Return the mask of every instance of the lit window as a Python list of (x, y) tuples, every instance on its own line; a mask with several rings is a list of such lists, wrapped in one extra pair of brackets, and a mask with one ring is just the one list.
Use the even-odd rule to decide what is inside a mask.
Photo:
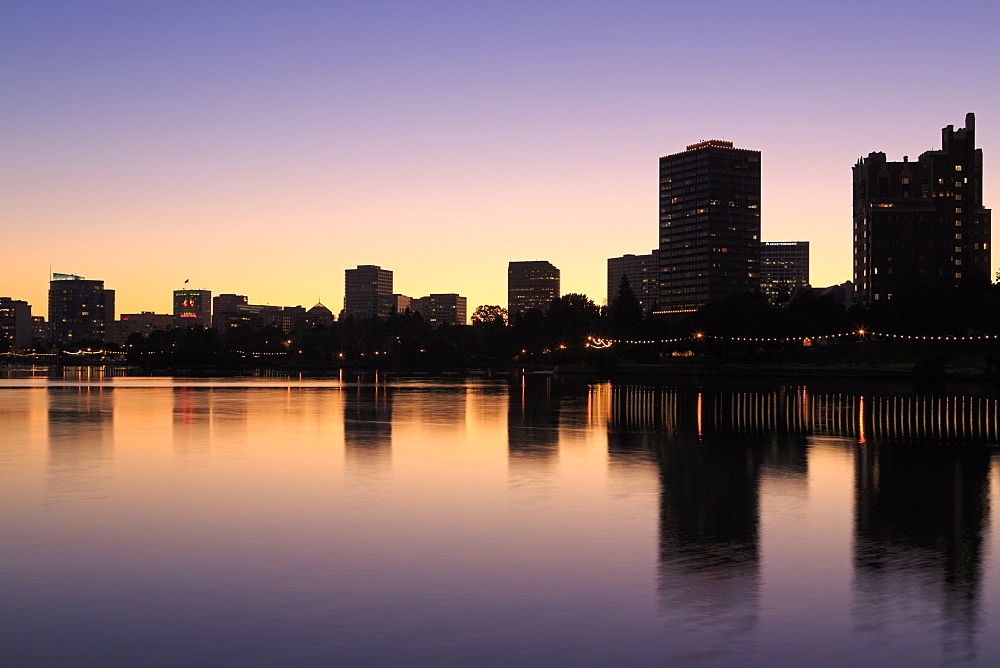
[(960, 220), (956, 220), (955, 222), (955, 226), (957, 227), (961, 227), (962, 225), (962, 221)]
[(960, 165), (955, 165), (955, 171), (959, 172), (962, 171), (962, 166)]
[(957, 240), (961, 240), (962, 238), (962, 234), (960, 233), (956, 233), (955, 235), (955, 239)]
[(957, 279), (961, 279), (962, 277), (962, 273), (960, 272), (956, 272), (955, 274), (955, 278)]
[(961, 266), (962, 264), (962, 260), (960, 259), (956, 259), (955, 261), (955, 265), (957, 266)]
[(955, 252), (957, 253), (962, 252), (962, 248), (960, 246), (956, 246), (955, 248)]
[(960, 207), (956, 207), (955, 209), (955, 213), (958, 214), (962, 213), (962, 208)]

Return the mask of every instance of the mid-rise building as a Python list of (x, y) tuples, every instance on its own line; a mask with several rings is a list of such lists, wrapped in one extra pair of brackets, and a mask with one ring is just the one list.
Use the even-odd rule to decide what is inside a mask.
[(178, 327), (187, 327), (191, 326), (206, 327), (212, 327), (212, 294), (210, 290), (196, 289), (183, 289), (173, 291), (173, 313)]
[(175, 315), (168, 314), (160, 314), (145, 311), (139, 313), (123, 314), (115, 324), (116, 342), (120, 345), (125, 343), (132, 334), (139, 333), (147, 336), (153, 331), (164, 331), (172, 329), (176, 323)]
[(915, 292), (937, 288), (953, 290), (969, 279), (990, 280), (990, 259), (991, 211), (983, 207), (982, 192), (983, 160), (982, 150), (975, 147), (975, 116), (970, 112), (965, 119), (966, 126), (957, 130), (951, 124), (942, 129), (942, 149), (923, 152), (915, 162), (904, 156), (902, 162), (888, 162), (884, 153), (874, 152), (859, 160), (853, 168), (854, 204), (854, 283), (857, 303), (870, 305), (890, 299), (906, 291)]
[(13, 299), (8, 297), (0, 297), (0, 350), (13, 347), (20, 348), (31, 347), (33, 342), (31, 307), (26, 301)]
[(213, 298), (213, 314), (230, 313), (238, 311), (240, 307), (248, 304), (248, 297), (245, 295), (240, 295), (229, 293), (224, 293)]
[(627, 279), (632, 290), (647, 316), (655, 310), (659, 294), (659, 250), (653, 250), (650, 254), (644, 255), (627, 254), (621, 257), (609, 258), (607, 262), (607, 302), (609, 307), (617, 296), (623, 275)]
[(393, 272), (374, 265), (359, 265), (356, 269), (345, 269), (345, 298), (343, 314), (347, 317), (386, 317), (394, 311), (393, 290)]
[(708, 303), (760, 290), (760, 201), (761, 153), (756, 150), (736, 148), (731, 141), (709, 140), (687, 146), (685, 151), (660, 158), (659, 213), (659, 297), (656, 312), (666, 314), (694, 311)]
[(419, 314), (433, 327), (444, 325), (463, 325), (467, 323), (467, 298), (453, 293), (433, 294), (412, 300), (410, 304), (410, 309)]
[(111, 342), (114, 338), (115, 304), (115, 291), (105, 289), (103, 280), (88, 280), (78, 275), (54, 273), (50, 282), (49, 297), (49, 307), (50, 337), (52, 342), (67, 346), (78, 344)]
[(809, 241), (792, 241), (790, 242), (763, 242), (761, 252), (761, 290), (774, 305), (784, 303), (799, 290), (809, 285)]
[(560, 297), (560, 270), (548, 261), (537, 260), (535, 261), (511, 261), (508, 266), (508, 314), (511, 321), (531, 309), (537, 309), (544, 312), (548, 310), (554, 300)]
[(403, 313), (411, 306), (412, 298), (408, 296), (400, 294), (393, 294), (392, 296), (394, 312)]

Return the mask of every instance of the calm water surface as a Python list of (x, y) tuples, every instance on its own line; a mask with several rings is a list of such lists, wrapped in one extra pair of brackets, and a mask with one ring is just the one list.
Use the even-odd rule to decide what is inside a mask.
[(94, 377), (0, 379), (0, 663), (5, 665), (410, 664), (897, 664), (996, 664), (1000, 659), (1000, 551), (993, 512), (1000, 489), (997, 398), (987, 393), (777, 386), (753, 389), (568, 384), (538, 376), (522, 381), (392, 381), (387, 384), (273, 380), (208, 381)]

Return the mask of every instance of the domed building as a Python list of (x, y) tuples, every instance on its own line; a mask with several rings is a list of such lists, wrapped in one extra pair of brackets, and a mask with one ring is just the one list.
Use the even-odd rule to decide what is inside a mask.
[(320, 302), (306, 312), (306, 324), (312, 327), (320, 326), (327, 327), (332, 325), (334, 321), (334, 316), (331, 310)]

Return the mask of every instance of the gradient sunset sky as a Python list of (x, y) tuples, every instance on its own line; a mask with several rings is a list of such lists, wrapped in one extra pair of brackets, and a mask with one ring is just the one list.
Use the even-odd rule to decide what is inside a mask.
[(252, 303), (312, 306), (319, 297), (336, 313), (342, 307), (344, 268), (373, 263), (394, 271), (395, 291), (415, 297), (435, 292), (458, 292), (476, 304), (506, 304), (506, 265), (509, 260), (548, 259), (562, 270), (562, 290), (605, 299), (606, 258), (656, 247), (658, 157), (713, 137), (762, 151), (762, 239), (812, 241), (812, 284), (829, 285), (851, 278), (851, 167), (860, 156), (880, 149), (892, 161), (940, 147), (940, 129), (977, 113), (977, 142), (985, 153), (985, 204), (1000, 206), (1000, 94), (997, 87), (999, 2), (294, 2), (0, 2), (0, 113), (2, 117), (0, 295), (29, 300), (35, 314), (46, 314), (48, 269), (104, 280), (117, 294), (117, 312), (171, 311), (171, 291), (184, 286), (248, 294)]

